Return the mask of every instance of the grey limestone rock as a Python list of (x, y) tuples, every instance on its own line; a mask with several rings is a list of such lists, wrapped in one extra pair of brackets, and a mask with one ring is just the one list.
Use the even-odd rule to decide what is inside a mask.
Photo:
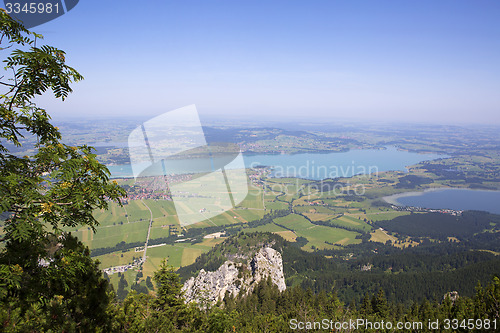
[(272, 282), (277, 285), (279, 291), (284, 291), (286, 288), (283, 270), (282, 258), (279, 252), (269, 247), (263, 247), (256, 254), (245, 263), (228, 260), (214, 272), (208, 272), (201, 269), (197, 277), (192, 277), (185, 282), (183, 289), (185, 296), (186, 302), (190, 302), (195, 301), (199, 303), (207, 303), (212, 304), (217, 302), (223, 300), (227, 292), (233, 297), (242, 292), (246, 294), (250, 293), (260, 281), (265, 280), (270, 277)]

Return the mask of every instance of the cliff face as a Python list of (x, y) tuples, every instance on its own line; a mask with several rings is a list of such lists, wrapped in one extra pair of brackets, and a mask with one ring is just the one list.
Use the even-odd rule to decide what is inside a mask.
[(245, 263), (228, 260), (214, 272), (208, 272), (201, 269), (197, 277), (192, 277), (185, 282), (183, 288), (187, 302), (195, 301), (199, 302), (202, 301), (213, 303), (223, 299), (227, 291), (233, 297), (243, 291), (244, 295), (250, 293), (259, 282), (270, 277), (272, 282), (277, 285), (279, 291), (284, 291), (286, 288), (283, 271), (282, 258), (280, 253), (269, 247), (263, 247), (254, 256)]

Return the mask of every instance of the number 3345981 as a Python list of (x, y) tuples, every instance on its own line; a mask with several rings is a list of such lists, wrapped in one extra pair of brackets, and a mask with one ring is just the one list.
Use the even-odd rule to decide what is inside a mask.
[(12, 13), (17, 14), (21, 13), (32, 14), (44, 14), (59, 13), (59, 4), (57, 3), (53, 4), (49, 2), (47, 3), (38, 3), (34, 2), (32, 3), (23, 3), (25, 4), (17, 3), (5, 3), (6, 11), (8, 14)]

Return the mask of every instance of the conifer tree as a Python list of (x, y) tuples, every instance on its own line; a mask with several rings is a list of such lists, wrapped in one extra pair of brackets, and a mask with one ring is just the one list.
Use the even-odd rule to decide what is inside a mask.
[(160, 317), (169, 318), (177, 328), (182, 326), (187, 322), (188, 309), (185, 303), (179, 276), (174, 270), (173, 267), (167, 265), (165, 258), (161, 264), (159, 270), (154, 273), (153, 279), (157, 285), (156, 297), (154, 304), (156, 310)]
[(372, 301), (372, 306), (373, 312), (382, 318), (387, 318), (389, 313), (389, 308), (385, 295), (384, 291), (380, 288), (376, 295), (373, 296)]

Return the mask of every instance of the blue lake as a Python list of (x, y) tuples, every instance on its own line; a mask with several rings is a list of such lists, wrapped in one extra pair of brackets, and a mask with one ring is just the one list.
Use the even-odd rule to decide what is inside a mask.
[(500, 191), (471, 190), (469, 189), (440, 189), (421, 192), (409, 192), (383, 198), (388, 202), (400, 206), (410, 206), (435, 209), (472, 210), (479, 210), (486, 211), (500, 215)]
[[(273, 167), (273, 175), (277, 177), (297, 177), (318, 180), (327, 178), (346, 177), (350, 177), (356, 174), (372, 174), (372, 173), (392, 170), (399, 171), (407, 171), (406, 167), (426, 160), (430, 160), (448, 157), (444, 155), (432, 154), (422, 154), (400, 151), (393, 147), (388, 147), (387, 149), (377, 150), (351, 150), (346, 152), (324, 153), (309, 153), (288, 155), (286, 154), (266, 155), (262, 154), (258, 155), (244, 155), (245, 164), (247, 168), (260, 165)], [(123, 177), (132, 177), (132, 170), (130, 165), (111, 165), (108, 166), (114, 178)], [(182, 166), (190, 163), (182, 162)], [(182, 169), (177, 171), (182, 173)], [(188, 173), (187, 169), (184, 173)]]

